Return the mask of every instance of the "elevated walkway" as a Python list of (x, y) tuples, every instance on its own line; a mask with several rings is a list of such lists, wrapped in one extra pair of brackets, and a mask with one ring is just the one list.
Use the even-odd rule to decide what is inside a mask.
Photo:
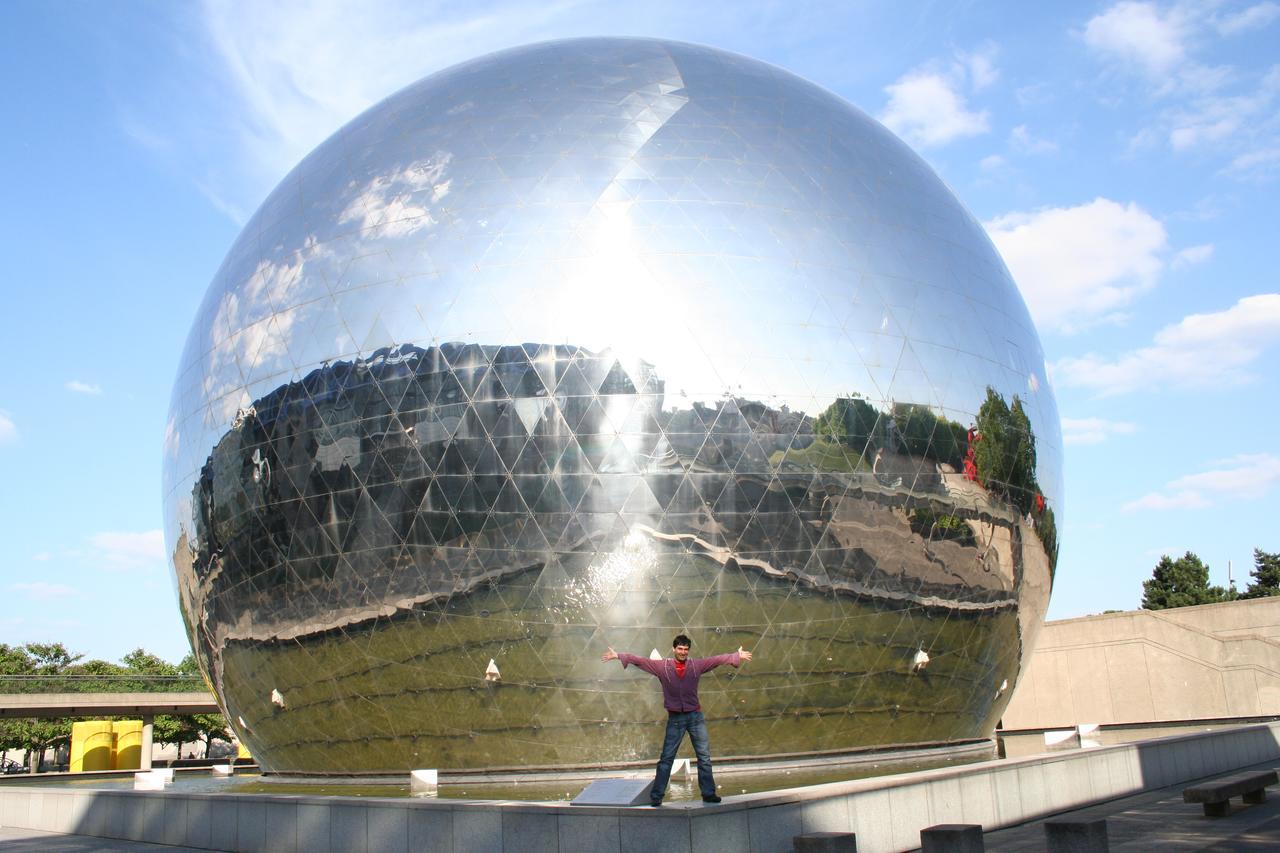
[(157, 714), (189, 715), (219, 713), (219, 709), (211, 693), (204, 692), (136, 692), (132, 693), (28, 693), (0, 694), (0, 718), (38, 718), (80, 716), (153, 716)]

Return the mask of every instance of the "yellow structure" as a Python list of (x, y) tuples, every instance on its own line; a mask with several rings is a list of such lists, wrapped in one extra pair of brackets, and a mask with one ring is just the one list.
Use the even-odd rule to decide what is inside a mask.
[(143, 733), (143, 722), (138, 720), (73, 722), (69, 772), (93, 772), (98, 771), (140, 769)]
[(242, 742), (237, 742), (237, 759), (252, 759), (250, 753), (246, 747)]
[(118, 770), (140, 769), (143, 731), (143, 720), (117, 720), (112, 723), (112, 727), (115, 743), (112, 768)]
[(69, 768), (71, 772), (92, 772), (112, 769), (112, 763), (115, 739), (112, 721), (79, 721), (72, 724), (72, 736)]

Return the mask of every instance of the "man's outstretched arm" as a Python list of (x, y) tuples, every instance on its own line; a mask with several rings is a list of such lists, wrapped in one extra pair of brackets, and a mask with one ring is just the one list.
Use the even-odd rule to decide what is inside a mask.
[(651, 674), (658, 675), (663, 661), (657, 661), (627, 653), (618, 653), (610, 646), (602, 656), (602, 662), (608, 662), (614, 660), (620, 660), (624, 669), (629, 665), (634, 665)]
[(699, 672), (707, 672), (721, 665), (726, 664), (739, 667), (741, 663), (752, 660), (752, 653), (740, 647), (737, 651), (698, 660)]

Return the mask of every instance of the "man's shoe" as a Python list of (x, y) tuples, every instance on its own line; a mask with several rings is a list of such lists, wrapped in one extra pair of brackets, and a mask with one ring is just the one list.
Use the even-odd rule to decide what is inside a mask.
[(649, 804), (652, 808), (657, 808), (662, 806), (662, 800), (651, 800)]
[(722, 802), (722, 798), (717, 795), (712, 795), (710, 796), (703, 796), (701, 800), (705, 803), (709, 803), (713, 804)]

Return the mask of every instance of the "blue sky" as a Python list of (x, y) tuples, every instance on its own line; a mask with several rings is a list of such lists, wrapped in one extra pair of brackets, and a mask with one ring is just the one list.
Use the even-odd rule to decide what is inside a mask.
[(395, 3), (7, 3), (0, 7), (0, 61), (6, 97), (0, 159), (4, 369), (0, 379), (0, 642), (62, 641), (87, 655), (115, 659), (138, 645), (175, 660), (187, 652), (160, 534), (159, 466), (169, 394), (182, 344), (207, 284), (246, 218), (290, 167), (340, 125), (397, 88), (458, 61), (524, 42), (580, 35), (648, 35), (703, 43), (751, 55), (805, 76), (879, 118), (917, 148), (987, 227), (1028, 300), (1045, 346), (1067, 438), (1065, 520), (1052, 619), (1134, 607), (1159, 555), (1193, 550), (1210, 564), (1214, 583), (1247, 579), (1254, 547), (1280, 552), (1280, 532), (1272, 518), (1280, 472), (1275, 423), (1280, 410), (1280, 284), (1273, 261), (1280, 173), (1280, 1), (1240, 2), (1000, 3), (613, 3), (607, 2)]

